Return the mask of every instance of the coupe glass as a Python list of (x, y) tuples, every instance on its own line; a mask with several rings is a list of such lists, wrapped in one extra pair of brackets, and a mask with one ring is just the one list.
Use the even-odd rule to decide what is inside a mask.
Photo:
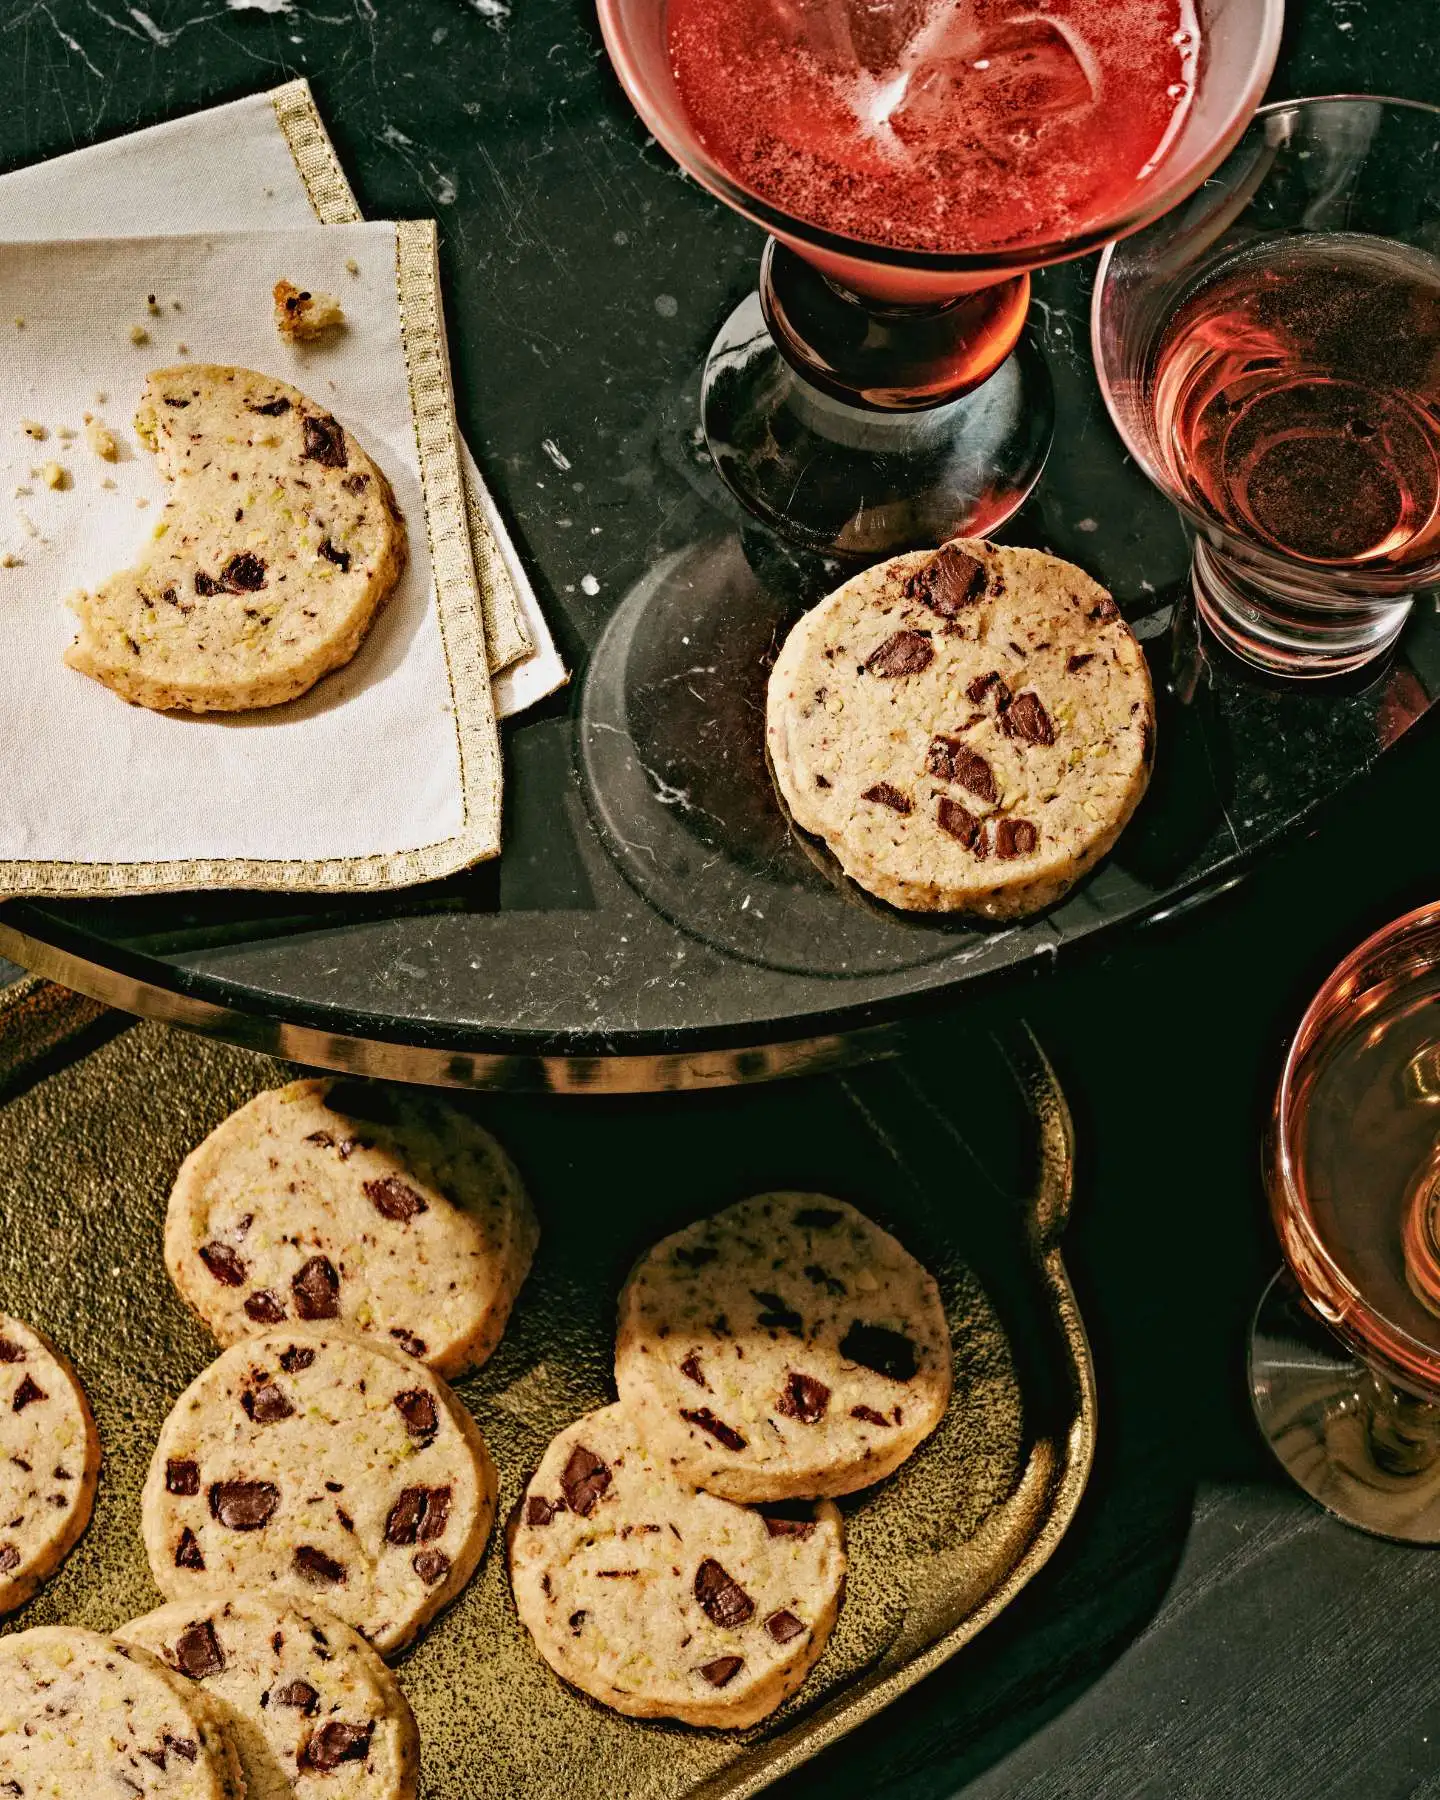
[(864, 559), (937, 543), (954, 533), (991, 531), (1017, 508), (1038, 477), (1050, 445), (1054, 406), (1044, 361), (1023, 336), (1032, 269), (1082, 254), (1157, 217), (1194, 189), (1238, 142), (1269, 78), (1279, 43), (1283, 0), (1198, 0), (1203, 47), (1192, 104), (1156, 171), (1135, 185), (1122, 207), (1072, 238), (991, 253), (941, 254), (867, 244), (785, 214), (726, 175), (698, 141), (678, 92), (668, 48), (665, 0), (599, 0), (599, 17), (610, 57), (634, 106), (654, 136), (694, 179), (771, 234), (762, 259), (759, 289), (727, 320), (709, 355), (702, 391), (702, 422), (717, 469), (742, 503), (794, 542), (823, 553)]
[(1256, 1315), (1250, 1354), (1251, 1397), (1261, 1430), (1284, 1467), (1309, 1494), (1344, 1521), (1375, 1534), (1418, 1543), (1440, 1543), (1440, 903), (1404, 916), (1363, 943), (1329, 977), (1305, 1013), (1285, 1062), (1265, 1151), (1270, 1202), (1287, 1268), (1268, 1289)]
[(1348, 674), (1385, 653), (1404, 625), (1415, 591), (1440, 583), (1440, 211), (1440, 112), (1428, 105), (1344, 95), (1276, 105), (1261, 110), (1233, 154), (1187, 202), (1105, 252), (1093, 301), (1092, 338), (1103, 393), (1126, 447), (1194, 530), (1193, 588), (1200, 615), (1223, 645), (1268, 673), (1296, 677)]

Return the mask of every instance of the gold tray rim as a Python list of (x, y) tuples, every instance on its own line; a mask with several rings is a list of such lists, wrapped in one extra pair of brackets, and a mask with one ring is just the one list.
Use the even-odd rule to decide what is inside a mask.
[(1060, 1247), (1074, 1192), (1075, 1140), (1073, 1118), (1053, 1066), (1028, 1025), (1023, 1022), (996, 1040), (1015, 1078), (1027, 1096), (1039, 1136), (1036, 1176), (1027, 1207), (1036, 1273), (1050, 1300), (1076, 1385), (1074, 1414), (1048, 1481), (1049, 1494), (1037, 1529), (1004, 1575), (962, 1621), (886, 1675), (840, 1695), (777, 1742), (693, 1790), (694, 1800), (746, 1800), (794, 1771), (874, 1717), (957, 1654), (1005, 1609), (1051, 1558), (1075, 1517), (1094, 1464), (1098, 1395), (1090, 1343)]
[[(1074, 1195), (1075, 1138), (1072, 1116), (1055, 1071), (1029, 1026), (1022, 1023), (995, 1036), (1002, 1054), (1027, 1100), (1038, 1137), (1035, 1179), (1024, 1204), (1033, 1266), (1065, 1350), (1064, 1367), (1074, 1383), (1073, 1412), (1044, 1483), (1049, 1492), (1039, 1504), (1039, 1521), (1020, 1553), (961, 1621), (890, 1670), (839, 1695), (773, 1743), (753, 1751), (691, 1790), (695, 1800), (747, 1800), (791, 1773), (871, 1719), (952, 1658), (1002, 1612), (1049, 1561), (1075, 1517), (1094, 1463), (1098, 1396), (1090, 1343), (1060, 1247)], [(118, 1031), (142, 1021), (38, 976), (26, 976), (0, 988), (0, 1104), (33, 1072), (73, 1044), (76, 1060), (89, 1052), (88, 1038), (108, 1026)]]

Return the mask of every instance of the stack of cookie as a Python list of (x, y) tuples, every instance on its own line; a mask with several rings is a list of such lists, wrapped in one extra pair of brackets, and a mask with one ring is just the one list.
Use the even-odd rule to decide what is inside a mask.
[(950, 1400), (952, 1345), (936, 1282), (895, 1239), (848, 1204), (815, 1195), (776, 1192), (747, 1200), (663, 1240), (636, 1265), (621, 1296), (616, 1361), (617, 1402), (576, 1422), (550, 1444), (511, 1521), (510, 1562), (517, 1609), (542, 1654), (563, 1679), (624, 1714), (730, 1728), (754, 1724), (798, 1688), (820, 1657), (839, 1613), (846, 1578), (843, 1520), (833, 1500), (887, 1477), (935, 1430)]
[[(226, 1121), (187, 1159), (169, 1201), (165, 1260), (178, 1289), (227, 1348), (180, 1397), (161, 1431), (142, 1500), (142, 1530), (154, 1581), (170, 1603), (108, 1637), (68, 1628), (21, 1632), (0, 1642), (0, 1793), (70, 1796), (99, 1775), (131, 1792), (212, 1800), (283, 1800), (323, 1773), (338, 1800), (414, 1800), (420, 1752), (413, 1714), (385, 1662), (460, 1592), (475, 1570), (495, 1519), (497, 1475), (478, 1427), (445, 1379), (480, 1363), (494, 1350), (535, 1251), (538, 1229), (517, 1175), (497, 1143), (465, 1114), (435, 1101), (352, 1084), (306, 1080), (259, 1096)], [(11, 1537), (0, 1544), (0, 1612), (22, 1603), (80, 1535), (89, 1516), (100, 1460), (95, 1426), (73, 1371), (40, 1335), (0, 1319), (0, 1499), (20, 1484)]]

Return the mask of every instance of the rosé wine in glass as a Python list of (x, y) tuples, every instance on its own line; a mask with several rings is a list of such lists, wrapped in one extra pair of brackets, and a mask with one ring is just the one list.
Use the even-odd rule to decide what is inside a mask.
[(1404, 628), (1415, 598), (1440, 586), (1440, 107), (1378, 97), (1338, 94), (1263, 107), (1235, 151), (1187, 201), (1106, 250), (1092, 308), (1092, 341), (1106, 405), (1135, 461), (1181, 510), (1193, 533), (1192, 590), (1208, 639), (1270, 675), (1308, 679), (1353, 675), (1386, 656)]
[(1366, 940), (1333, 971), (1307, 1008), (1286, 1057), (1267, 1142), (1266, 1169), (1272, 1215), (1288, 1270), (1271, 1284), (1255, 1316), (1250, 1357), (1252, 1403), (1262, 1432), (1282, 1464), (1309, 1494), (1356, 1527), (1411, 1543), (1440, 1543), (1440, 1057), (1440, 904), (1412, 911)]
[(1174, 316), (1156, 352), (1153, 391), (1159, 441), (1175, 480), (1195, 509), (1289, 557), (1311, 564), (1425, 570), (1440, 553), (1440, 265), (1427, 251), (1361, 234), (1321, 233), (1243, 249), (1211, 272)]

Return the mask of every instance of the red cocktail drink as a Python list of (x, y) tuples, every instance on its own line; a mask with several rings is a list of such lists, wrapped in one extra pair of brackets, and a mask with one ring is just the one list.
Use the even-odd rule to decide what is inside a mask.
[(999, 526), (1035, 483), (1049, 447), (1054, 403), (1044, 358), (1023, 333), (1032, 270), (1079, 255), (1154, 218), (1202, 182), (1244, 131), (1277, 53), (1283, 0), (596, 0), (605, 41), (619, 77), (655, 137), (700, 183), (771, 234), (756, 296), (740, 305), (714, 342), (702, 385), (701, 420), (718, 472), (748, 508), (796, 541), (829, 554), (864, 558)]
[(679, 95), (702, 147), (735, 182), (796, 219), (871, 244), (954, 256), (1069, 239), (1124, 210), (1161, 164), (1191, 105), (1202, 36), (1189, 0), (823, 0), (667, 0), (668, 41)]

